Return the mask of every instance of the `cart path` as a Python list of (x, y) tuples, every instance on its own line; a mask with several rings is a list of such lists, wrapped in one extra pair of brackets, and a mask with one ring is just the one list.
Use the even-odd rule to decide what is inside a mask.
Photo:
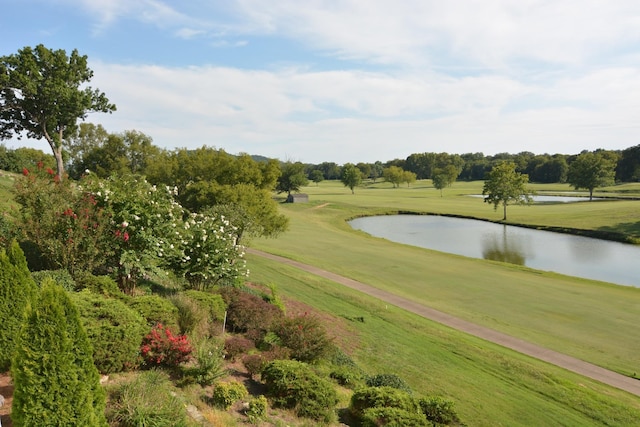
[(546, 362), (630, 393), (640, 397), (640, 381), (603, 368), (581, 360), (531, 343), (474, 323), (467, 321), (371, 286), (313, 266), (251, 248), (245, 248), (248, 253), (266, 258), (295, 267), (361, 292), (428, 319), (529, 356)]

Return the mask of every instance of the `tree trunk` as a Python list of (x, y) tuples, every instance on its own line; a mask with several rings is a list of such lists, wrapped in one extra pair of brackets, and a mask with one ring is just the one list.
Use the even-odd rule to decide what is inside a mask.
[(593, 193), (593, 188), (590, 188), (589, 191), (589, 201), (592, 201)]
[(63, 180), (64, 170), (64, 164), (62, 154), (62, 142), (61, 144), (63, 132), (61, 130), (59, 133), (60, 142), (58, 145), (45, 130), (44, 135), (52, 150), (54, 157), (56, 161), (57, 173), (58, 180), (61, 181)]
[(506, 221), (507, 219), (507, 203), (503, 203), (503, 210), (504, 212), (503, 221)]

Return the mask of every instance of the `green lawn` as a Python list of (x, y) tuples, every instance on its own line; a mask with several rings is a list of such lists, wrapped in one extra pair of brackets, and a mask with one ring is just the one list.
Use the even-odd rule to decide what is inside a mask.
[[(312, 202), (308, 204), (281, 204), (282, 211), (291, 219), (291, 230), (276, 239), (257, 239), (250, 246), (314, 265), (398, 294), (434, 308), (628, 375), (640, 374), (640, 331), (637, 326), (640, 310), (640, 289), (574, 278), (491, 261), (471, 259), (403, 245), (372, 237), (350, 228), (345, 220), (357, 216), (400, 211), (424, 212), (461, 215), (499, 221), (501, 214), (479, 199), (467, 195), (481, 193), (482, 183), (457, 183), (440, 194), (427, 180), (408, 187), (392, 189), (386, 182), (357, 190), (355, 196), (337, 182), (326, 182), (304, 188)], [(590, 230), (608, 230), (640, 236), (637, 230), (640, 223), (640, 200), (595, 202), (509, 207), (509, 221), (535, 226), (575, 228)], [(410, 341), (416, 337), (390, 334), (378, 345), (393, 348), (394, 353), (403, 347), (393, 337)], [(560, 192), (571, 191), (567, 185), (536, 186), (537, 191)], [(400, 363), (418, 370), (424, 361), (409, 357)], [(640, 188), (634, 184), (624, 187), (625, 196), (637, 196)], [(255, 280), (263, 280), (260, 272), (249, 264)], [(606, 189), (610, 196), (619, 188)], [(539, 394), (537, 386), (529, 388)], [(310, 300), (324, 298), (319, 295)]]

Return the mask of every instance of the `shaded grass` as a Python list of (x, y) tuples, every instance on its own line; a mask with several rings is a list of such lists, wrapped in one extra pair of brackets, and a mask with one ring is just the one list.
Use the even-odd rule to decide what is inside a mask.
[[(380, 188), (368, 188), (353, 196), (336, 185), (328, 186), (324, 194), (314, 187), (313, 203), (305, 205), (282, 205), (282, 210), (291, 220), (291, 230), (275, 240), (254, 240), (254, 247), (314, 265), (374, 286), (459, 317), (570, 355), (630, 376), (640, 371), (637, 356), (640, 352), (640, 330), (636, 326), (640, 311), (640, 289), (614, 285), (534, 270), (524, 267), (452, 255), (390, 242), (352, 229), (345, 220), (349, 218), (401, 209), (418, 211), (419, 205), (427, 205), (434, 210), (470, 216), (493, 213), (492, 208), (473, 197), (459, 196), (439, 197), (439, 192), (419, 182), (425, 187), (391, 189), (377, 183)], [(574, 210), (574, 217), (586, 209), (585, 220), (592, 224), (605, 220), (604, 216), (612, 217), (618, 205), (633, 204), (636, 213), (640, 204), (637, 200), (624, 202), (576, 203), (550, 207)], [(533, 211), (536, 221), (554, 223), (540, 211), (550, 205), (517, 208)], [(473, 194), (478, 188), (478, 183), (462, 183), (460, 194)], [(408, 199), (411, 194), (428, 194), (417, 201)], [(608, 211), (595, 215), (600, 206), (609, 206)], [(444, 190), (454, 193), (458, 187)]]
[(437, 324), (321, 278), (281, 264), (254, 256), (248, 256), (254, 278), (270, 283), (277, 283), (282, 294), (346, 319), (361, 318), (365, 321), (353, 321), (351, 326), (359, 338), (357, 348), (352, 356), (369, 374), (397, 373), (420, 395), (438, 395), (453, 399), (463, 422), (471, 426), (509, 426), (554, 425), (577, 426), (600, 425), (636, 425), (640, 410), (640, 399), (598, 383)]

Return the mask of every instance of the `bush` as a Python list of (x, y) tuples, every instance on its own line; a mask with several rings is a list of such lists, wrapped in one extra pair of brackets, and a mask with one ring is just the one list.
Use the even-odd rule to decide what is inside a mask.
[(340, 366), (333, 369), (330, 374), (330, 378), (334, 379), (339, 385), (352, 389), (353, 389), (363, 384), (364, 380), (364, 376), (359, 370), (352, 368), (344, 366)]
[(121, 301), (94, 294), (86, 290), (72, 295), (73, 299), (80, 311), (82, 321), (93, 347), (93, 359), (100, 372), (105, 373), (112, 373), (135, 368), (139, 365), (139, 352), (142, 339), (149, 329), (144, 319), (136, 312)]
[(127, 426), (180, 427), (188, 427), (188, 416), (184, 405), (177, 398), (167, 374), (161, 371), (151, 370), (141, 372), (131, 380), (117, 385), (110, 394), (110, 403), (107, 413), (111, 425)]
[(377, 407), (375, 408), (369, 408), (364, 411), (361, 421), (361, 427), (378, 427), (382, 426), (391, 427), (404, 427), (408, 426), (417, 427), (426, 427), (429, 425), (422, 414), (391, 407)]
[(62, 286), (66, 291), (72, 292), (76, 290), (76, 283), (67, 270), (59, 269), (61, 270), (47, 270), (35, 271), (31, 273), (31, 275), (36, 284), (40, 287), (45, 279), (52, 279), (58, 284)]
[(408, 384), (401, 378), (394, 374), (379, 374), (370, 377), (366, 379), (366, 385), (370, 387), (380, 387), (385, 386), (395, 388), (407, 392), (408, 394), (412, 394), (412, 391)]
[(12, 366), (12, 376), (15, 386), (11, 417), (16, 426), (74, 425), (92, 427), (106, 427), (105, 410), (105, 394), (99, 383), (99, 374), (93, 362), (90, 343), (80, 321), (79, 312), (63, 288), (50, 279), (44, 282), (39, 296), (32, 306), (28, 307), (24, 323), (20, 333)]
[(183, 294), (201, 304), (209, 313), (211, 321), (220, 321), (224, 320), (225, 312), (227, 308), (225, 303), (221, 295), (197, 290), (188, 290), (183, 292)]
[(447, 425), (458, 422), (459, 418), (455, 410), (453, 401), (435, 396), (419, 399), (419, 405), (426, 418), (437, 425)]
[(15, 338), (19, 335), (25, 309), (35, 296), (37, 291), (36, 285), (29, 273), (24, 255), (18, 244), (14, 240), (8, 249), (0, 249), (0, 358), (0, 373), (9, 369), (16, 343)]
[(282, 311), (275, 306), (266, 302), (257, 296), (247, 292), (229, 288), (225, 290), (223, 296), (228, 302), (227, 324), (230, 329), (235, 332), (246, 332), (251, 330), (260, 331), (263, 337), (267, 331), (271, 330), (273, 324), (278, 320), (283, 317)]
[(175, 330), (179, 329), (178, 320), (178, 308), (168, 300), (158, 295), (143, 295), (141, 296), (131, 297), (126, 300), (127, 305), (132, 308), (144, 318), (149, 326), (153, 326), (160, 323)]
[(183, 294), (178, 294), (171, 297), (170, 300), (178, 310), (178, 322), (181, 333), (200, 338), (205, 338), (210, 336), (211, 324), (208, 310), (199, 303)]
[(190, 360), (190, 356), (193, 350), (185, 335), (174, 335), (168, 327), (158, 324), (152, 330), (149, 334), (144, 337), (140, 350), (145, 365), (150, 366), (163, 366), (172, 368)]
[(297, 317), (285, 319), (276, 326), (274, 331), (280, 339), (283, 346), (291, 349), (291, 357), (302, 362), (313, 362), (327, 355), (332, 346), (332, 342), (327, 335), (325, 328), (316, 317), (305, 314)]
[(241, 336), (232, 336), (227, 339), (224, 344), (224, 348), (226, 356), (233, 362), (238, 355), (248, 352), (256, 347), (253, 341)]
[(266, 397), (261, 395), (257, 397), (252, 399), (248, 403), (248, 407), (245, 412), (245, 414), (248, 418), (249, 422), (256, 423), (261, 420), (265, 418), (267, 414), (268, 403)]
[(262, 379), (266, 385), (268, 396), (273, 399), (274, 406), (293, 409), (299, 417), (304, 417), (328, 423), (335, 419), (335, 410), (338, 400), (336, 391), (330, 381), (316, 375), (306, 363), (290, 360), (276, 360), (266, 365), (262, 372)]
[(248, 392), (245, 386), (239, 382), (234, 381), (226, 383), (224, 382), (217, 383), (214, 387), (212, 395), (212, 403), (217, 407), (224, 410), (227, 410), (236, 402), (248, 396)]
[(373, 408), (387, 408), (387, 407), (400, 409), (412, 413), (420, 413), (420, 407), (413, 397), (404, 391), (394, 388), (385, 386), (379, 387), (367, 387), (356, 390), (351, 397), (350, 408), (351, 413), (358, 419), (362, 418), (366, 409)]
[(220, 343), (210, 340), (203, 340), (195, 345), (195, 364), (184, 369), (186, 382), (194, 382), (204, 387), (211, 385), (217, 380), (227, 374), (224, 365), (222, 346)]
[(119, 288), (114, 280), (108, 276), (96, 276), (92, 274), (84, 272), (81, 272), (75, 275), (76, 287), (77, 291), (86, 289), (95, 294), (103, 295), (109, 297), (117, 297), (119, 298), (125, 296)]

